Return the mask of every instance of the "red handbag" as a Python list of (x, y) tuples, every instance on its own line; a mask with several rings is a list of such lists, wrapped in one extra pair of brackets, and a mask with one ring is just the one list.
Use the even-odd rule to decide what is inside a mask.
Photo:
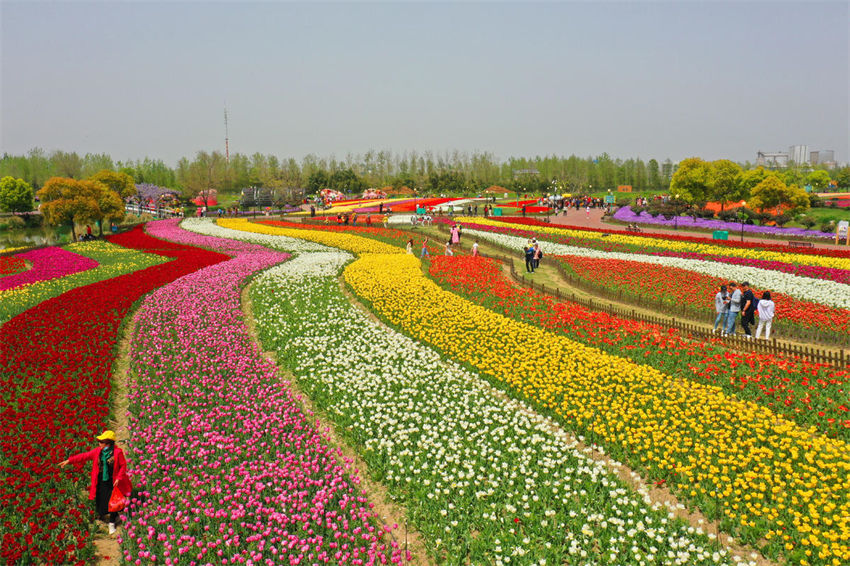
[(108, 512), (118, 512), (122, 511), (125, 507), (125, 498), (118, 488), (114, 486), (108, 505)]

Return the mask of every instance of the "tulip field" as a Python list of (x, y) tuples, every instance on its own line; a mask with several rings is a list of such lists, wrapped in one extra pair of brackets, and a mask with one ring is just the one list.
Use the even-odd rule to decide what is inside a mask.
[[(134, 493), (116, 536), (121, 565), (423, 564), (460, 565), (850, 564), (850, 371), (791, 357), (740, 352), (715, 339), (697, 341), (677, 331), (595, 310), (517, 285), (496, 260), (463, 252), (444, 256), (444, 236), (429, 238), (427, 259), (418, 259), (424, 235), (407, 230), (404, 213), (387, 227), (222, 218), (157, 220), (102, 240), (0, 255), (0, 564), (93, 564), (101, 560), (93, 541), (101, 536), (87, 494), (89, 469), (56, 466), (70, 454), (93, 448), (95, 434), (115, 426), (118, 406), (127, 408), (125, 448)], [(748, 279), (757, 291), (771, 290), (782, 322), (838, 334), (850, 332), (850, 252), (823, 248), (801, 251), (774, 244), (748, 246), (686, 237), (664, 238), (554, 226), (529, 219), (462, 218), (463, 240), (518, 250), (532, 237), (538, 238), (549, 261), (590, 285), (710, 313), (718, 284)], [(404, 252), (413, 237), (414, 255)]]

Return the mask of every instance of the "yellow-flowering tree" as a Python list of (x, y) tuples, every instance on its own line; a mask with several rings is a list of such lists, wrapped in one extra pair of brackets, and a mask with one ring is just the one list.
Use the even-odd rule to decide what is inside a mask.
[(123, 201), (118, 194), (102, 183), (90, 180), (78, 180), (60, 177), (55, 177), (48, 180), (37, 194), (41, 202), (40, 209), (47, 223), (54, 226), (67, 225), (71, 228), (73, 239), (76, 240), (75, 224), (97, 223), (102, 233), (102, 220), (119, 221), (124, 215)]

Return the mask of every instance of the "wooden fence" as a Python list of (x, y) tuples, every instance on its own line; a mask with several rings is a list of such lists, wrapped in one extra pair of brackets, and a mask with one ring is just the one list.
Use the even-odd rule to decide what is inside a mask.
[[(573, 293), (567, 293), (556, 287), (550, 287), (527, 279), (517, 272), (514, 258), (507, 255), (495, 254), (480, 254), (507, 264), (510, 268), (511, 278), (519, 284), (552, 296), (560, 300), (573, 302), (591, 310), (607, 313), (611, 315), (674, 329), (698, 340), (721, 339), (725, 346), (733, 349), (775, 355), (795, 356), (817, 363), (822, 363), (844, 370), (850, 362), (843, 349), (835, 351), (794, 344), (777, 340), (775, 336), (770, 340), (747, 339), (744, 335), (723, 336), (695, 323), (674, 317), (652, 316), (597, 299), (580, 297)], [(629, 302), (626, 298), (612, 292), (602, 293), (593, 285), (583, 285), (576, 278), (572, 278), (556, 263), (560, 275), (578, 288), (616, 301)], [(654, 302), (648, 306), (668, 311), (672, 309), (669, 305)], [(507, 248), (487, 242), (502, 251)], [(690, 311), (682, 309), (683, 315), (687, 315)], [(708, 323), (713, 325), (713, 315)], [(442, 231), (449, 230), (440, 225)]]

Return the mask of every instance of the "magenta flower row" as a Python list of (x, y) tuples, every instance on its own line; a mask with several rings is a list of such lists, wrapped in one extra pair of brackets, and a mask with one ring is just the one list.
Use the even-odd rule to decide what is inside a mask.
[(16, 256), (32, 263), (32, 269), (0, 278), (0, 291), (8, 290), (24, 285), (57, 278), (92, 269), (99, 265), (96, 260), (71, 252), (59, 247), (47, 247), (20, 253)]
[(131, 564), (250, 564), (378, 564), (402, 561), (397, 544), (383, 542), (390, 529), (378, 525), (351, 463), (329, 444), (303, 411), (272, 362), (266, 361), (246, 330), (240, 305), (240, 290), (253, 274), (288, 259), (289, 254), (274, 252), (257, 245), (195, 234), (178, 228), (176, 220), (150, 223), (150, 235), (182, 243), (204, 246), (234, 256), (231, 260), (200, 270), (155, 291), (143, 303), (138, 314), (130, 352), (134, 376), (129, 388), (135, 482), (142, 490), (142, 498), (136, 499), (123, 544), (124, 559)]

